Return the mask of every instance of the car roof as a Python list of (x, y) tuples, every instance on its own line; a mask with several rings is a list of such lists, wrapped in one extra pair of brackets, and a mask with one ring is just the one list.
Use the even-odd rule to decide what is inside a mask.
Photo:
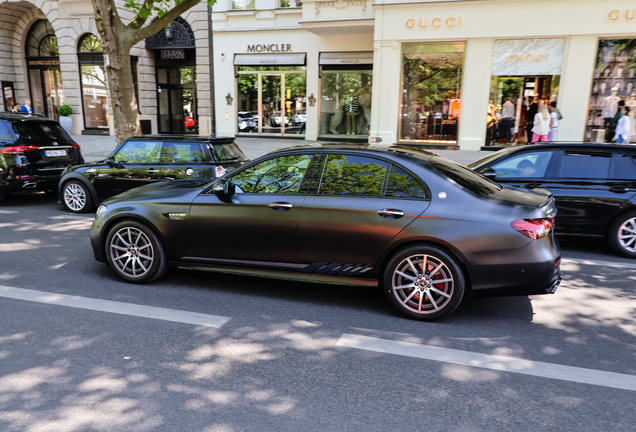
[(28, 121), (32, 120), (43, 121), (55, 121), (40, 114), (28, 113), (22, 113), (4, 112), (0, 114), (0, 119), (4, 120), (13, 121)]
[(172, 141), (195, 142), (206, 142), (216, 144), (229, 144), (234, 142), (234, 137), (217, 137), (213, 135), (205, 136), (201, 135), (173, 134), (164, 134), (160, 135), (146, 135), (139, 137), (131, 137), (126, 141)]
[(268, 154), (292, 151), (304, 152), (307, 150), (314, 152), (320, 152), (341, 151), (356, 152), (375, 153), (379, 155), (396, 154), (400, 154), (406, 156), (411, 156), (416, 155), (420, 157), (428, 158), (440, 155), (428, 151), (418, 146), (400, 145), (394, 145), (387, 147), (373, 147), (368, 144), (355, 144), (333, 143), (316, 143), (314, 144), (302, 145), (294, 146), (273, 151)]
[(524, 144), (515, 146), (507, 147), (508, 153), (512, 153), (517, 151), (521, 151), (525, 149), (531, 150), (546, 149), (571, 149), (575, 148), (580, 149), (592, 149), (621, 150), (636, 150), (636, 146), (632, 146), (624, 144), (606, 143), (573, 142), (554, 142), (556, 143), (534, 144)]

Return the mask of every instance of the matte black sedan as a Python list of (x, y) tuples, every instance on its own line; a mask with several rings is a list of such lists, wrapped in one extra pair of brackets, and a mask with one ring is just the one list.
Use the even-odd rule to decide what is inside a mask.
[(62, 173), (69, 166), (79, 164), (84, 162), (80, 151), (80, 147), (60, 126), (57, 122), (38, 115), (11, 113), (0, 113), (0, 203), (6, 195), (21, 190), (38, 190), (48, 192), (55, 192)]
[(178, 181), (145, 186), (114, 197), (98, 208), (90, 237), (96, 260), (105, 262), (123, 279), (137, 284), (161, 277), (171, 265), (194, 269), (313, 282), (382, 287), (390, 302), (402, 313), (415, 319), (435, 319), (453, 312), (468, 290), (501, 294), (554, 293), (560, 281), (560, 248), (553, 235), (555, 208), (551, 195), (502, 187), (460, 165), (427, 152), (396, 146), (381, 151), (349, 146), (296, 147), (272, 153), (211, 182)]
[(68, 211), (79, 213), (93, 210), (95, 206), (105, 199), (130, 189), (159, 181), (198, 178), (209, 180), (223, 175), (249, 161), (234, 142), (234, 138), (224, 138), (183, 135), (163, 135), (132, 138), (125, 141), (105, 160), (95, 163), (74, 166), (67, 169), (60, 180), (58, 187), (62, 203)]
[(558, 143), (513, 147), (504, 149), (475, 162), (468, 167), (502, 184), (528, 188), (541, 188), (549, 190), (555, 197), (558, 210), (556, 235), (565, 235), (606, 237), (614, 250), (620, 255), (636, 258), (636, 148), (628, 145)]

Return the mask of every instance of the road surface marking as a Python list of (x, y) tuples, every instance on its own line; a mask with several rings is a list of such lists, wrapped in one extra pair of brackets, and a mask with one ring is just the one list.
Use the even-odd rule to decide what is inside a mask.
[(0, 214), (12, 214), (19, 213), (19, 211), (7, 210), (0, 210)]
[(231, 318), (193, 312), (127, 303), (45, 292), (4, 286), (0, 286), (0, 297), (76, 308), (139, 317), (154, 319), (201, 326), (218, 328), (225, 324)]
[(95, 219), (94, 217), (79, 216), (71, 215), (60, 215), (56, 216), (52, 216), (48, 218), (51, 219), (55, 219), (59, 220), (62, 219), (67, 220), (65, 219), (72, 220), (87, 220), (91, 221)]
[(561, 263), (574, 263), (584, 265), (590, 265), (608, 267), (617, 268), (621, 268), (636, 269), (636, 264), (628, 263), (616, 262), (595, 260), (583, 259), (567, 258), (563, 258)]
[(636, 376), (576, 367), (520, 359), (424, 345), (382, 339), (350, 334), (343, 334), (336, 344), (339, 346), (404, 356), (487, 369), (580, 383), (632, 391), (636, 391)]

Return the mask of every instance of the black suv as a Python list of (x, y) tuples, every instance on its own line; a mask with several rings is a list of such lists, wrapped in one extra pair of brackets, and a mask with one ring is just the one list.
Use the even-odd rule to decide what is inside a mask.
[(0, 203), (6, 194), (24, 189), (32, 189), (55, 192), (62, 173), (69, 166), (84, 163), (80, 150), (80, 146), (64, 131), (56, 121), (38, 115), (14, 113), (0, 113)]
[(556, 221), (556, 234), (567, 235), (605, 237), (617, 253), (627, 257), (636, 258), (636, 147), (628, 145), (569, 143), (545, 144), (517, 146), (504, 149), (470, 164), (469, 168), (501, 184), (532, 189), (539, 188), (549, 190), (555, 197), (558, 210)]
[(168, 135), (145, 135), (147, 136), (128, 139), (115, 149), (107, 159), (96, 163), (73, 166), (67, 169), (59, 182), (59, 190), (61, 201), (67, 210), (78, 213), (90, 211), (103, 200), (133, 188), (159, 181), (189, 179), (211, 179), (221, 176), (249, 161), (231, 137)]

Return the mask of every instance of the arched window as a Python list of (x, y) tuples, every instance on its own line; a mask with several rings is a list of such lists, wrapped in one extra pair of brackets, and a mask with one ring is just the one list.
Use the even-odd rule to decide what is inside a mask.
[(108, 100), (107, 79), (104, 66), (103, 46), (99, 38), (96, 35), (88, 33), (81, 37), (78, 44), (78, 58), (81, 76), (81, 81), (82, 101), (84, 117), (84, 124), (85, 130), (91, 130), (98, 132), (108, 133)]
[(26, 43), (26, 57), (59, 57), (59, 46), (53, 28), (48, 20), (37, 20), (28, 32)]

